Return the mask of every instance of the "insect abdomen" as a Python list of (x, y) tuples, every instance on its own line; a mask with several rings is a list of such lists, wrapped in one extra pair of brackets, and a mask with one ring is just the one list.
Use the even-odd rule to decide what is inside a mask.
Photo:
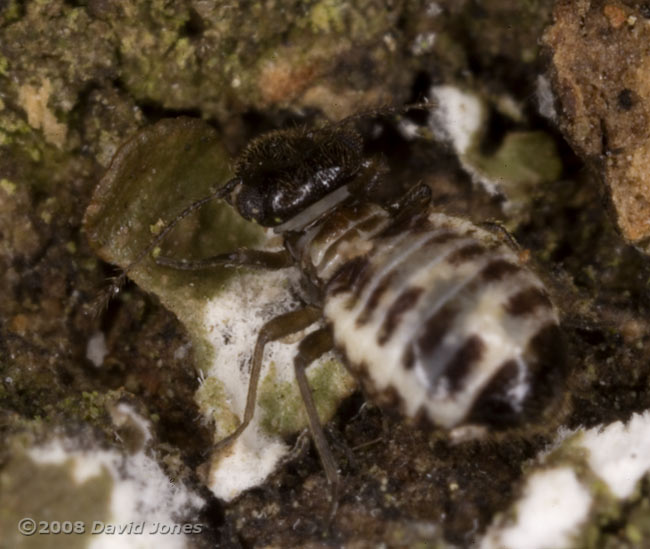
[(540, 409), (561, 369), (557, 365), (558, 318), (539, 278), (520, 263), (518, 255), (491, 234), (466, 221), (437, 213), (423, 216), (399, 228), (391, 227), (387, 212), (377, 207), (366, 207), (362, 210), (338, 210), (318, 228), (313, 229), (303, 258), (310, 258), (309, 266), (325, 289), (323, 313), (332, 326), (336, 346), (345, 355), (350, 369), (356, 374), (367, 393), (381, 403), (398, 404), (405, 416), (423, 418), (448, 429), (465, 422), (507, 425), (523, 421)]

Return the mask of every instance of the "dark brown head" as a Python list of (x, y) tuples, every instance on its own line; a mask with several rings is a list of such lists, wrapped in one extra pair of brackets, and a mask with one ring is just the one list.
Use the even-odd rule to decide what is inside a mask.
[(268, 227), (277, 227), (286, 223), (329, 195), (339, 198), (345, 194), (342, 188), (354, 178), (364, 166), (363, 149), (363, 139), (355, 127), (357, 122), (383, 116), (398, 115), (416, 109), (430, 109), (429, 103), (417, 103), (400, 107), (383, 107), (359, 113), (337, 122), (315, 129), (301, 127), (267, 133), (252, 141), (240, 156), (236, 165), (236, 178), (231, 182), (234, 186), (227, 192), (226, 199), (244, 218)]
[(228, 200), (244, 218), (268, 227), (277, 226), (289, 220), (316, 202), (345, 184), (355, 175), (361, 166), (363, 143), (359, 133), (347, 125), (333, 124), (314, 130), (299, 128), (268, 133), (252, 141), (243, 152), (236, 165), (237, 184), (229, 195)]

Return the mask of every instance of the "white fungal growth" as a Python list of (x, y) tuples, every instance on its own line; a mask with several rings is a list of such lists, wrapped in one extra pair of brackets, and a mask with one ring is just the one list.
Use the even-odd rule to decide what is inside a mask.
[(555, 101), (551, 85), (549, 79), (543, 75), (538, 75), (536, 83), (536, 96), (539, 113), (543, 116), (553, 121), (557, 121), (557, 112), (555, 108)]
[(443, 12), (443, 10), (437, 2), (430, 2), (427, 6), (425, 12), (425, 14), (429, 17), (435, 17)]
[[(633, 496), (641, 481), (650, 471), (650, 410), (640, 414), (634, 414), (626, 424), (620, 421), (586, 430), (571, 431), (561, 430), (552, 446), (539, 454), (538, 461), (543, 464), (554, 454), (556, 467), (533, 472), (527, 479), (522, 497), (513, 504), (511, 511), (495, 520), (488, 530), (480, 545), (481, 549), (569, 549), (575, 547), (589, 524), (594, 524), (599, 513), (611, 514), (618, 504)], [(594, 479), (601, 479), (609, 489), (609, 495), (594, 483)], [(576, 464), (588, 465), (577, 470)], [(562, 456), (558, 464), (557, 451)], [(511, 521), (506, 517), (516, 517)]]
[(575, 547), (572, 541), (575, 534), (579, 533), (579, 526), (586, 520), (591, 506), (592, 498), (590, 492), (578, 479), (574, 471), (568, 467), (561, 467), (535, 473), (528, 478), (522, 499), (516, 504), (517, 516), (514, 524), (501, 529), (491, 529), (480, 545), (481, 549), (555, 549)]
[(289, 448), (279, 437), (271, 437), (255, 424), (249, 427), (234, 443), (224, 458), (218, 458), (213, 461), (209, 476), (208, 486), (216, 496), (226, 501), (230, 501), (246, 490), (264, 483), (268, 476), (273, 473), (283, 457), (287, 455)]
[(137, 412), (132, 406), (124, 402), (122, 402), (113, 407), (110, 411), (113, 424), (119, 427), (128, 426), (136, 428), (142, 435), (142, 442), (141, 447), (144, 448), (153, 438), (151, 426), (150, 422), (139, 414)]
[(483, 103), (476, 94), (464, 91), (456, 87), (448, 85), (433, 86), (431, 91), (434, 101), (438, 106), (433, 112), (431, 123), (434, 134), (440, 139), (450, 142), (457, 154), (462, 157), (472, 145), (476, 135), (482, 126), (485, 115)]
[(486, 118), (486, 106), (478, 94), (462, 90), (454, 86), (443, 85), (432, 87), (430, 92), (434, 103), (438, 106), (432, 112), (430, 120), (430, 128), (435, 137), (439, 140), (449, 143), (458, 156), (462, 166), (475, 182), (484, 187), (486, 191), (493, 195), (500, 194), (499, 182), (490, 178), (477, 167), (471, 153), (476, 153), (476, 146)]
[(593, 471), (606, 483), (613, 494), (619, 498), (626, 498), (631, 496), (640, 479), (650, 470), (650, 412), (646, 411), (642, 414), (634, 414), (627, 424), (617, 421), (604, 428), (595, 428), (585, 431), (580, 440), (580, 444), (588, 451), (588, 462)]
[(173, 357), (176, 360), (182, 360), (186, 358), (191, 348), (191, 344), (187, 343), (189, 344), (184, 344), (179, 346), (174, 352)]
[[(214, 361), (206, 373), (205, 391), (197, 392), (197, 400), (203, 413), (216, 423), (215, 442), (227, 436), (236, 427), (243, 416), (249, 382), (250, 360), (259, 332), (264, 323), (283, 313), (300, 308), (301, 304), (291, 290), (297, 283), (298, 272), (293, 268), (274, 272), (242, 272), (231, 278), (221, 293), (205, 304), (203, 312), (206, 337), (214, 351)], [(280, 436), (267, 432), (261, 424), (263, 415), (258, 404), (251, 424), (231, 447), (212, 457), (208, 485), (217, 497), (229, 502), (245, 490), (263, 483), (290, 450)], [(273, 364), (274, 383), (294, 382), (293, 360), (299, 343), (305, 334), (318, 326), (314, 325), (307, 330), (291, 336), (287, 340), (268, 343), (264, 355), (260, 386)], [(332, 364), (332, 354), (327, 354), (310, 366), (309, 371)], [(208, 399), (208, 388), (217, 386), (223, 394), (219, 401)], [(350, 388), (342, 390), (342, 399), (353, 386), (350, 382)]]
[(108, 352), (105, 336), (103, 332), (97, 331), (87, 340), (86, 357), (92, 362), (95, 367), (99, 367), (103, 364), (104, 359)]
[[(115, 547), (118, 542), (120, 548), (129, 549), (156, 547), (163, 549), (183, 549), (190, 546), (190, 536), (180, 532), (174, 535), (161, 533), (161, 526), (182, 528), (182, 524), (192, 524), (200, 529), (204, 527), (195, 522), (196, 514), (205, 504), (204, 499), (180, 482), (172, 483), (158, 463), (142, 451), (129, 455), (120, 454), (116, 451), (93, 448), (79, 448), (79, 443), (71, 439), (57, 438), (44, 445), (31, 448), (28, 452), (29, 458), (37, 464), (71, 466), (74, 482), (80, 485), (95, 477), (108, 474), (112, 480), (109, 505), (109, 518), (84, 524), (89, 549), (107, 549)], [(118, 535), (110, 531), (111, 527), (125, 529)], [(74, 492), (75, 486), (69, 489)]]

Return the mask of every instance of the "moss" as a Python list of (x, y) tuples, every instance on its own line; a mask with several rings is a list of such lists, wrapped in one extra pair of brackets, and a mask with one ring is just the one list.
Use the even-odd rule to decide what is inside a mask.
[(20, 18), (21, 10), (21, 0), (9, 0), (3, 4), (0, 8), (0, 26), (6, 25)]
[(640, 499), (631, 510), (628, 516), (626, 525), (623, 532), (625, 537), (630, 543), (632, 547), (641, 547), (647, 544), (650, 540), (650, 501), (647, 496)]
[(124, 395), (120, 391), (113, 391), (102, 392), (94, 391), (90, 392), (84, 391), (79, 395), (68, 396), (50, 408), (51, 412), (49, 420), (55, 421), (59, 414), (63, 413), (67, 418), (81, 420), (101, 429), (112, 432), (112, 425), (107, 408), (111, 406)]
[(0, 130), (4, 133), (9, 135), (14, 134), (25, 135), (30, 134), (32, 130), (24, 120), (11, 112), (3, 112), (0, 116)]

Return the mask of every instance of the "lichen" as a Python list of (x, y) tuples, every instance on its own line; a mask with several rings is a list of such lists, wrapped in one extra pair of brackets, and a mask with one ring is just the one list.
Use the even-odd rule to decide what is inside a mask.
[[(106, 175), (97, 188), (85, 219), (87, 233), (103, 258), (126, 268), (180, 209), (177, 204), (180, 196), (188, 206), (195, 199), (208, 195), (212, 184), (223, 185), (229, 176), (227, 155), (214, 130), (199, 120), (181, 119), (165, 120), (140, 132), (117, 153)], [(195, 398), (206, 419), (214, 421), (216, 441), (231, 432), (237, 416), (242, 417), (249, 379), (241, 373), (238, 363), (247, 363), (263, 318), (267, 321), (270, 310), (278, 314), (295, 305), (286, 274), (245, 274), (232, 269), (207, 269), (194, 273), (161, 267), (148, 258), (128, 273), (141, 287), (156, 294), (185, 325), (194, 343), (197, 369), (205, 376)], [(210, 220), (199, 227), (186, 224), (169, 237), (177, 257), (209, 256), (220, 250), (228, 251), (240, 246), (269, 244), (270, 240), (259, 228), (237, 216), (226, 203), (215, 204)], [(327, 369), (321, 362), (315, 388), (317, 400), (329, 419), (340, 401), (351, 392), (354, 385), (342, 382), (341, 366), (330, 359)], [(263, 437), (285, 435), (306, 427), (306, 418), (300, 412), (301, 399), (294, 389), (291, 400), (278, 414), (280, 424), (255, 418), (250, 428), (253, 433), (259, 425), (266, 429)], [(291, 371), (291, 360), (285, 351), (281, 368), (277, 365), (273, 372), (282, 379), (287, 379), (287, 371)], [(215, 477), (222, 464), (220, 457), (214, 456), (210, 476)], [(251, 456), (251, 473), (258, 482), (262, 480)], [(266, 374), (266, 402), (274, 397)], [(261, 443), (251, 438), (245, 440), (254, 451)], [(241, 470), (242, 486), (248, 489), (251, 485)], [(229, 488), (229, 497), (235, 497), (237, 488)], [(164, 252), (154, 249), (154, 257)], [(244, 443), (241, 452), (250, 451)], [(287, 393), (278, 395), (280, 400), (287, 397)], [(286, 382), (278, 381), (277, 390)]]
[(344, 29), (344, 17), (346, 8), (350, 8), (344, 0), (322, 0), (311, 7), (310, 21), (314, 31), (328, 33), (334, 31), (340, 34)]
[(0, 179), (0, 186), (4, 191), (6, 194), (11, 195), (15, 192), (16, 188), (16, 184), (9, 180), (5, 178), (1, 178), (3, 179)]
[[(267, 431), (285, 436), (298, 432), (307, 426), (307, 416), (295, 381), (283, 381), (276, 371), (276, 365), (272, 363), (269, 367), (268, 373), (261, 382), (260, 389), (259, 403), (261, 418), (260, 423)], [(342, 370), (338, 360), (330, 360), (308, 370), (307, 376), (322, 424), (328, 423), (340, 403), (342, 395), (347, 395), (352, 392), (354, 385), (353, 379)]]
[(224, 383), (215, 377), (209, 377), (204, 379), (196, 393), (195, 398), (201, 412), (205, 416), (211, 419), (215, 422), (215, 431), (221, 433), (229, 433), (234, 431), (241, 421), (234, 412), (228, 408), (226, 400), (227, 396)]
[[(386, 157), (399, 183), (423, 181), (431, 185), (436, 207), (477, 220), (500, 218), (542, 276), (562, 315), (570, 362), (568, 407), (549, 423), (561, 423), (577, 431), (626, 419), (650, 407), (649, 271), (646, 258), (620, 238), (615, 219), (603, 209), (599, 183), (643, 181), (644, 147), (632, 157), (636, 172), (627, 170), (625, 155), (617, 151), (645, 140), (644, 124), (646, 7), (640, 2), (573, 2), (490, 0), (479, 2), (435, 1), (285, 2), (279, 10), (264, 2), (239, 4), (193, 1), (0, 1), (0, 177), (16, 187), (0, 187), (0, 434), (0, 472), (13, 459), (8, 441), (20, 438), (25, 448), (61, 431), (94, 447), (82, 434), (88, 429), (105, 437), (100, 443), (125, 456), (131, 451), (131, 437), (113, 424), (110, 410), (123, 399), (151, 423), (151, 445), (172, 480), (196, 478), (194, 469), (216, 438), (210, 415), (196, 405), (228, 403), (227, 387), (214, 377), (198, 375), (192, 365), (232, 373), (235, 386), (246, 388), (248, 354), (229, 364), (215, 364), (216, 353), (203, 334), (204, 309), (184, 319), (191, 335), (160, 300), (131, 283), (96, 317), (85, 313), (116, 271), (91, 251), (80, 221), (93, 191), (122, 142), (162, 118), (187, 114), (210, 121), (228, 147), (227, 162), (254, 136), (270, 128), (335, 119), (382, 104), (397, 104), (422, 98), (434, 84), (474, 93), (485, 109), (475, 151), (492, 171), (496, 153), (520, 157), (516, 141), (532, 144), (539, 135), (551, 169), (538, 163), (539, 183), (519, 186), (521, 162), (506, 193), (518, 206), (504, 209), (503, 197), (472, 183), (447, 145), (398, 136), (390, 116), (371, 125), (368, 146)], [(197, 543), (291, 546), (328, 542), (362, 547), (389, 546), (466, 547), (478, 542), (501, 509), (516, 517), (515, 506), (530, 475), (555, 465), (571, 467), (598, 503), (576, 544), (588, 547), (636, 547), (648, 545), (648, 486), (643, 478), (623, 503), (592, 472), (583, 453), (567, 443), (540, 465), (538, 453), (554, 440), (555, 424), (534, 424), (510, 434), (489, 433), (487, 441), (458, 441), (439, 431), (425, 432), (372, 406), (358, 395), (344, 402), (327, 434), (343, 479), (339, 511), (325, 534), (330, 492), (315, 452), (298, 451), (292, 466), (279, 468), (258, 488), (227, 503), (213, 500), (204, 521), (212, 528)], [(219, 208), (209, 208), (204, 215), (186, 222), (160, 252), (210, 254)], [(41, 91), (45, 81), (52, 87), (41, 111), (67, 131), (57, 145), (29, 121), (19, 89)], [(187, 199), (173, 193), (176, 207), (140, 212), (143, 241), (152, 238), (148, 227), (173, 216)], [(549, 24), (552, 4), (559, 6), (544, 43), (554, 74), (548, 77), (546, 60), (538, 55), (542, 29)], [(104, 337), (107, 353), (87, 359), (88, 341), (98, 333)], [(274, 422), (272, 384), (255, 414)], [(561, 180), (552, 181), (556, 163), (546, 142), (553, 140), (563, 167)], [(276, 438), (259, 451), (282, 454), (288, 448)], [(177, 280), (181, 299), (191, 293), (192, 277)], [(223, 274), (224, 280), (246, 282), (248, 273)], [(162, 275), (149, 260), (141, 267), (157, 279)], [(239, 421), (234, 414), (220, 429), (229, 433)], [(292, 367), (290, 351), (288, 362), (271, 357), (277, 368)], [(235, 459), (220, 472), (240, 471)], [(164, 166), (168, 155), (161, 152), (156, 161)], [(646, 249), (649, 238), (635, 243)], [(539, 85), (540, 73), (550, 86)]]
[[(32, 460), (26, 450), (16, 450), (0, 472), (0, 493), (4, 502), (0, 513), (0, 526), (3, 532), (3, 541), (8, 547), (29, 548), (58, 547), (60, 534), (37, 535), (29, 536), (21, 535), (16, 526), (22, 518), (31, 518), (37, 522), (46, 521), (51, 524), (55, 521), (83, 524), (85, 535), (66, 535), (66, 546), (73, 548), (86, 548), (92, 539), (90, 529), (94, 521), (110, 521), (110, 496), (115, 482), (106, 470), (81, 482), (76, 482), (74, 471), (76, 464), (72, 458), (58, 464), (40, 464)], [(43, 487), (47, 487), (48, 498), (43, 498)]]

